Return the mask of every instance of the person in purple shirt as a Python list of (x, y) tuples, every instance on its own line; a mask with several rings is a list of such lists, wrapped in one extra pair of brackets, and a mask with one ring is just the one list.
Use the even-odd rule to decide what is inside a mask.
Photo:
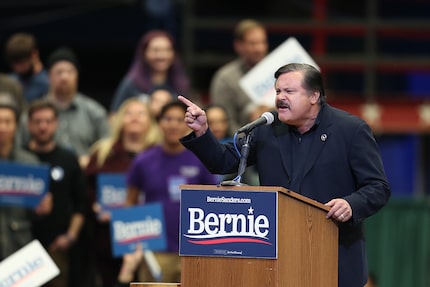
[[(139, 193), (144, 193), (146, 202), (161, 202), (163, 206), (167, 237), (167, 251), (154, 253), (162, 272), (162, 282), (180, 282), (179, 232), (180, 196), (180, 184), (217, 184), (217, 177), (211, 174), (195, 155), (184, 147), (178, 139), (191, 132), (184, 121), (185, 112), (187, 107), (181, 102), (176, 101), (167, 104), (163, 107), (157, 120), (163, 135), (163, 140), (162, 144), (149, 149), (137, 156), (134, 160), (128, 172), (127, 177), (128, 192), (127, 201), (129, 205), (137, 204)], [(154, 280), (143, 263), (139, 273), (139, 281), (152, 281)]]

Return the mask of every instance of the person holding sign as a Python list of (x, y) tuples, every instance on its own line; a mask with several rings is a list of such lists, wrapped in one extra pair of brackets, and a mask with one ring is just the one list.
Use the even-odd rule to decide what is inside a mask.
[[(386, 177), (378, 146), (368, 125), (362, 119), (330, 106), (327, 102), (321, 73), (312, 65), (291, 63), (281, 67), (275, 73), (276, 106), (277, 116), (272, 124), (256, 127), (252, 132), (248, 161), (248, 165), (256, 165), (261, 185), (266, 186), (281, 186), (325, 204), (331, 208), (326, 217), (337, 222), (339, 227), (338, 282), (340, 287), (362, 287), (366, 284), (368, 272), (363, 227), (363, 221), (381, 209), (388, 202), (391, 192)], [(234, 143), (220, 144), (212, 134), (208, 126), (206, 114), (201, 108), (180, 95), (179, 99), (188, 106), (185, 121), (193, 132), (180, 140), (186, 147), (193, 151), (211, 172), (223, 174), (237, 171), (241, 156), (236, 152)]]
[(121, 268), (119, 273), (117, 277), (117, 283), (112, 287), (129, 287), (131, 282), (134, 280), (136, 272), (143, 259), (144, 255), (142, 245), (138, 244), (134, 252), (124, 254), (122, 258)]
[[(112, 120), (112, 131), (111, 135), (96, 142), (91, 149), (89, 163), (85, 170), (88, 186), (88, 195), (90, 207), (87, 216), (93, 235), (93, 243), (90, 250), (94, 250), (96, 269), (103, 286), (112, 286), (116, 280), (116, 277), (120, 271), (121, 260), (113, 257), (112, 252), (109, 224), (111, 220), (109, 206), (121, 207), (125, 207), (126, 190), (125, 181), (122, 187), (119, 185), (115, 190), (115, 194), (111, 191), (109, 195), (101, 196), (104, 192), (101, 178), (105, 175), (111, 178), (115, 175), (122, 176), (126, 173), (136, 155), (153, 146), (161, 143), (161, 133), (147, 103), (135, 96), (124, 101), (119, 108)], [(108, 202), (104, 199), (109, 198)]]
[[(1, 261), (28, 243), (33, 239), (31, 228), (31, 219), (30, 221), (31, 210), (21, 206), (10, 206), (0, 206), (0, 261)], [(14, 141), (18, 125), (19, 113), (17, 104), (9, 94), (2, 94), (0, 97), (0, 162), (11, 162), (37, 164), (39, 162), (36, 156), (22, 149), (16, 145)], [(49, 212), (49, 201), (45, 208), (38, 207), (39, 214)]]
[[(163, 135), (163, 140), (162, 144), (149, 149), (137, 156), (134, 160), (127, 174), (128, 195), (127, 202), (130, 206), (138, 203), (139, 194), (144, 193), (145, 203), (162, 203), (167, 241), (167, 248), (166, 252), (153, 252), (161, 268), (161, 282), (180, 282), (179, 232), (180, 196), (180, 184), (216, 184), (217, 180), (198, 159), (194, 154), (183, 147), (179, 139), (189, 133), (189, 129), (183, 120), (187, 107), (181, 102), (176, 101), (167, 104), (163, 107), (158, 118), (158, 123)], [(143, 263), (139, 273), (139, 281), (156, 281)]]
[[(210, 84), (210, 102), (224, 107), (229, 115), (229, 126), (234, 131), (238, 129), (247, 122), (257, 119), (262, 113), (270, 110), (270, 108), (262, 104), (256, 104), (240, 85), (240, 81), (247, 73), (267, 56), (269, 49), (266, 29), (262, 23), (252, 19), (244, 19), (236, 24), (233, 35), (234, 39), (233, 43), (234, 49), (238, 57), (234, 60), (219, 68), (214, 75)], [(254, 168), (250, 168), (245, 171), (244, 176), (248, 182), (258, 184), (258, 178)]]
[(236, 130), (245, 123), (258, 117), (262, 112), (267, 110), (267, 107), (255, 105), (250, 98), (240, 86), (239, 81), (243, 76), (263, 59), (268, 54), (268, 46), (267, 33), (265, 27), (257, 21), (250, 19), (244, 19), (235, 26), (234, 33), (234, 50), (239, 57), (233, 61), (226, 64), (217, 70), (210, 84), (210, 102), (221, 105), (225, 107), (229, 116), (229, 124), (232, 130)]
[(35, 216), (32, 221), (32, 228), (34, 236), (41, 242), (60, 269), (60, 275), (50, 281), (49, 286), (68, 286), (72, 261), (72, 252), (77, 249), (73, 247), (80, 234), (84, 223), (85, 191), (84, 177), (76, 154), (58, 144), (54, 139), (58, 124), (58, 110), (52, 102), (46, 99), (38, 99), (32, 102), (28, 110), (28, 119), (27, 126), (30, 136), (30, 141), (26, 147), (28, 151), (33, 152), (41, 161), (50, 165), (50, 186), (49, 190), (52, 195), (53, 205), (52, 211), (48, 214), (43, 216)]

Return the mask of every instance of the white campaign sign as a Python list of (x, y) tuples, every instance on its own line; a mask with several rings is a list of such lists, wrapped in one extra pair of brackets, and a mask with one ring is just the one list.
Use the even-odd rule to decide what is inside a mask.
[(37, 239), (32, 241), (8, 257), (0, 263), (0, 287), (33, 287), (40, 286), (57, 276), (60, 273), (58, 268), (41, 244)]
[(255, 103), (260, 104), (264, 104), (269, 106), (273, 106), (275, 101), (274, 76), (275, 71), (280, 67), (289, 63), (304, 63), (312, 65), (319, 70), (320, 68), (294, 37), (290, 37), (269, 54), (246, 74), (241, 78), (240, 83), (242, 88)]

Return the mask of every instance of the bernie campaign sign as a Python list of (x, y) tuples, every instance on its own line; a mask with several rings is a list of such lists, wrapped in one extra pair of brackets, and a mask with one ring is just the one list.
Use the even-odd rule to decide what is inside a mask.
[(121, 173), (102, 173), (97, 176), (97, 202), (101, 205), (102, 209), (111, 209), (115, 208), (124, 207), (125, 205), (127, 195), (125, 174)]
[(0, 264), (0, 287), (29, 287), (40, 286), (57, 276), (60, 272), (57, 266), (38, 240), (34, 240), (29, 243), (5, 259)]
[(15, 205), (32, 208), (36, 207), (49, 189), (50, 169), (48, 165), (42, 164), (32, 165), (1, 161), (0, 164), (0, 205)]
[(144, 250), (165, 250), (167, 245), (163, 209), (161, 203), (149, 203), (140, 206), (117, 209), (113, 209), (111, 212), (111, 219), (110, 223), (113, 255), (115, 257), (119, 257), (126, 253), (134, 252), (138, 243), (141, 243)]
[(264, 191), (252, 191), (248, 192), (242, 191), (214, 190), (191, 190), (183, 189), (181, 193), (180, 256), (207, 256), (260, 258), (273, 259), (277, 258), (277, 206), (278, 196), (276, 192)]
[[(126, 206), (127, 193), (126, 176), (124, 173), (100, 173), (97, 177), (97, 201), (100, 205), (103, 210), (109, 210), (117, 208), (122, 208)], [(144, 202), (144, 197), (143, 193), (139, 193), (138, 203), (140, 204)]]

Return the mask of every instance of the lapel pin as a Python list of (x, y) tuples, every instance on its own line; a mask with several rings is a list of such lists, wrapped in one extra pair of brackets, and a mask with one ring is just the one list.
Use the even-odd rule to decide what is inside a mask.
[(321, 141), (325, 142), (327, 139), (327, 134), (324, 133), (323, 135), (322, 133), (320, 137)]

